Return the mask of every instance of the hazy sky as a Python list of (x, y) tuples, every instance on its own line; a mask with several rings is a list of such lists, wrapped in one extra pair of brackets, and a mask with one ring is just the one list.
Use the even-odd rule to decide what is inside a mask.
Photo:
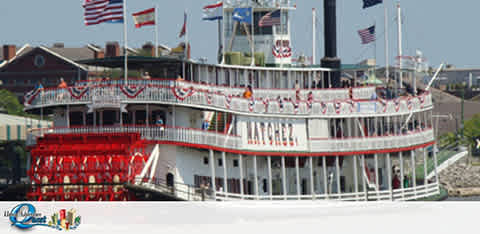
[[(480, 1), (466, 0), (461, 1), (439, 0), (401, 0), (403, 10), (404, 28), (403, 34), (404, 54), (414, 55), (416, 48), (422, 51), (431, 65), (437, 65), (443, 61), (462, 67), (480, 66), (477, 58), (480, 51), (478, 40), (480, 36), (478, 24), (478, 11), (480, 7)], [(95, 26), (84, 26), (82, 0), (16, 0), (14, 1), (2, 1), (0, 20), (2, 31), (0, 38), (0, 44), (12, 44), (21, 45), (28, 43), (35, 45), (51, 45), (56, 42), (64, 42), (66, 47), (79, 47), (91, 43), (104, 46), (106, 41), (122, 41), (123, 26), (119, 24), (102, 24)], [(186, 8), (189, 13), (189, 36), (192, 46), (192, 58), (207, 57), (210, 63), (215, 61), (217, 46), (217, 23), (202, 21), (202, 6), (217, 2), (213, 0), (127, 0), (129, 47), (139, 47), (147, 41), (154, 41), (153, 27), (145, 27), (141, 29), (135, 29), (131, 17), (132, 13), (157, 5), (159, 6), (159, 34), (160, 42), (174, 48), (179, 42), (178, 33), (183, 22), (183, 12)], [(339, 55), (344, 63), (355, 63), (369, 57), (374, 57), (374, 45), (367, 46), (361, 45), (357, 30), (369, 27), (375, 22), (377, 26), (377, 58), (380, 64), (385, 64), (384, 41), (384, 25), (383, 4), (366, 10), (362, 10), (362, 0), (337, 0), (338, 8), (337, 14), (338, 22)], [(323, 0), (293, 0), (297, 7), (292, 16), (292, 42), (295, 55), (303, 54), (311, 55), (311, 40), (312, 36), (311, 23), (311, 7), (317, 8), (318, 15), (317, 58), (323, 57)], [(389, 11), (391, 64), (397, 52), (397, 34), (395, 19), (397, 1), (385, 0)]]

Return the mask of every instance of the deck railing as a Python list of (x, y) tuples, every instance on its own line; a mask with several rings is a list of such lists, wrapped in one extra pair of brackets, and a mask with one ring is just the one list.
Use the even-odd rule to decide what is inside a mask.
[(242, 98), (243, 88), (233, 88), (192, 83), (163, 80), (158, 80), (156, 84), (145, 81), (136, 81), (147, 83), (137, 85), (127, 86), (115, 84), (102, 84), (64, 89), (51, 89), (30, 93), (26, 98), (26, 110), (50, 106), (84, 104), (95, 104), (96, 108), (103, 105), (110, 106), (114, 100), (116, 105), (122, 103), (143, 103), (143, 102), (164, 104), (179, 105), (221, 110), (227, 112), (239, 112), (247, 114), (276, 115), (292, 115), (338, 117), (369, 116), (373, 114), (384, 115), (397, 115), (421, 111), (432, 107), (432, 98), (430, 93), (425, 93), (417, 97), (402, 97), (392, 100), (370, 99), (375, 91), (375, 87), (359, 87), (352, 90), (352, 99), (350, 99), (350, 90), (344, 89), (300, 90), (298, 96), (295, 90), (283, 89), (253, 89), (253, 98), (248, 99)]
[[(249, 151), (248, 144), (244, 144), (243, 140), (240, 136), (234, 135), (228, 135), (211, 131), (196, 129), (172, 127), (144, 126), (113, 126), (111, 127), (82, 127), (60, 128), (37, 129), (32, 131), (33, 137), (29, 137), (28, 145), (34, 145), (37, 137), (41, 137), (44, 134), (74, 134), (97, 133), (141, 133), (142, 139), (147, 140), (164, 141), (166, 144), (171, 143), (182, 143), (206, 146)], [(362, 138), (312, 139), (309, 140), (309, 149), (307, 153), (322, 153), (345, 152), (352, 152), (378, 150), (386, 150), (414, 146), (429, 143), (434, 141), (433, 129), (425, 129), (414, 132), (407, 132), (407, 134), (394, 136), (386, 136)], [(276, 151), (277, 149), (271, 147), (258, 150), (259, 151)]]
[(217, 191), (216, 194), (216, 199), (219, 200), (231, 201), (238, 200), (328, 200), (351, 201), (387, 201), (391, 200), (398, 201), (415, 200), (436, 195), (440, 193), (440, 189), (438, 183), (429, 183), (431, 184), (399, 189), (374, 191), (362, 192), (341, 193), (319, 194), (291, 195), (292, 194), (284, 195), (253, 195), (223, 192)]

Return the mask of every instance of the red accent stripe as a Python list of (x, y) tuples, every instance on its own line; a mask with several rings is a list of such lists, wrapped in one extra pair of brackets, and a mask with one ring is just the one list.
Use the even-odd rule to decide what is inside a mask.
[(138, 12), (131, 15), (136, 16), (150, 13), (155, 12), (155, 8), (151, 8), (140, 12)]
[(139, 23), (140, 24), (135, 24), (135, 27), (138, 28), (143, 27), (141, 26), (151, 25), (155, 25), (155, 21), (145, 21), (147, 22)]
[(186, 143), (181, 142), (167, 141), (147, 141), (154, 144), (160, 144), (181, 146), (195, 148), (205, 149), (209, 149), (217, 151), (229, 153), (256, 156), (278, 156), (295, 157), (299, 156), (304, 157), (315, 157), (338, 156), (349, 156), (353, 155), (376, 154), (380, 154), (406, 151), (418, 149), (427, 147), (435, 144), (436, 142), (434, 141), (424, 144), (407, 147), (390, 149), (378, 150), (359, 151), (345, 152), (319, 152), (311, 153), (289, 152), (262, 152), (244, 151), (225, 148), (206, 145)]
[(222, 2), (215, 4), (206, 6), (202, 9), (208, 9), (222, 7), (223, 6), (223, 2)]

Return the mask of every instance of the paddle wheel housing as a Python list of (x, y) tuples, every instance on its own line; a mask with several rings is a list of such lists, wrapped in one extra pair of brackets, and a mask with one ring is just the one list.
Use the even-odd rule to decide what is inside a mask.
[(41, 201), (45, 200), (72, 201), (76, 200), (87, 201), (115, 201), (132, 200), (136, 199), (123, 188), (123, 183), (133, 182), (135, 176), (139, 174), (148, 158), (145, 151), (147, 143), (142, 140), (140, 133), (104, 133), (100, 134), (47, 134), (37, 140), (37, 144), (31, 150), (31, 166), (28, 174), (33, 186), (27, 195), (29, 200)]

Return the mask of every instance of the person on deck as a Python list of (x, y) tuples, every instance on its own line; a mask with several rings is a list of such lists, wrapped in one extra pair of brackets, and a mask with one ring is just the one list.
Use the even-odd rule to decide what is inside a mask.
[(244, 98), (249, 99), (251, 98), (253, 94), (251, 86), (247, 86), (243, 94), (243, 96)]
[(63, 78), (60, 78), (60, 82), (58, 86), (58, 88), (64, 89), (69, 87), (68, 86), (66, 82), (65, 82)]

